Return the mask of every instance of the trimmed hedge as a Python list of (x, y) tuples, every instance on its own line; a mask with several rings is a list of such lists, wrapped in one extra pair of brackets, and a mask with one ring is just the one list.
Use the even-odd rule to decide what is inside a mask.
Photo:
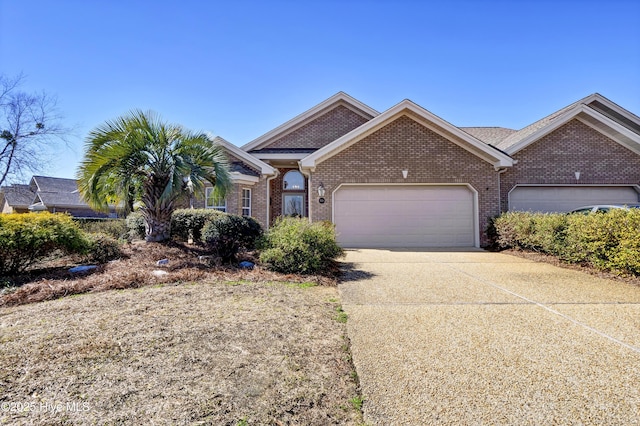
[(0, 215), (0, 275), (14, 275), (24, 271), (29, 267), (58, 250), (68, 253), (84, 253), (90, 248), (90, 242), (69, 215), (63, 214), (54, 214), (46, 212), (38, 213), (16, 214), (6, 214)]
[(572, 215), (513, 212), (506, 213), (494, 219), (497, 245), (502, 248), (518, 248), (537, 251), (556, 256), (563, 260), (574, 263), (588, 263), (600, 269), (622, 274), (640, 275), (640, 209), (614, 209), (606, 213), (598, 213), (585, 215), (577, 214)]
[(236, 215), (224, 214), (220, 214), (208, 222), (202, 230), (202, 241), (208, 249), (215, 253), (224, 262), (229, 262), (235, 260), (237, 255), (241, 249), (251, 249), (255, 247), (256, 240), (262, 235), (262, 229), (259, 223), (254, 219)]
[(221, 216), (226, 215), (226, 213), (211, 209), (178, 209), (173, 212), (171, 220), (171, 235), (172, 239), (176, 239), (182, 241), (188, 241), (190, 234), (193, 241), (200, 241), (202, 237), (202, 230), (207, 223)]
[(117, 240), (120, 239), (127, 239), (129, 235), (127, 223), (125, 219), (80, 219), (74, 218), (74, 221), (78, 224), (79, 228), (85, 232), (92, 234), (105, 234)]
[(279, 218), (273, 227), (271, 227), (263, 239), (261, 245), (262, 251), (260, 255), (260, 261), (270, 269), (279, 272), (309, 274), (320, 272), (329, 267), (332, 261), (343, 254), (343, 250), (337, 244), (334, 224), (326, 222), (317, 222), (311, 223), (305, 218)]
[(126, 225), (128, 229), (128, 239), (132, 240), (135, 239), (144, 239), (146, 235), (146, 226), (144, 218), (140, 212), (136, 211), (129, 214), (126, 218)]
[(92, 233), (88, 235), (89, 245), (87, 259), (89, 262), (96, 263), (104, 263), (122, 257), (123, 253), (120, 245), (116, 239), (109, 235), (102, 233)]

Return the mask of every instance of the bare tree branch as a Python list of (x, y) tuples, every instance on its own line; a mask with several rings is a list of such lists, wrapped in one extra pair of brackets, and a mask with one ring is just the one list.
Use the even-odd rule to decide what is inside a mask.
[(72, 130), (62, 125), (62, 119), (57, 107), (57, 99), (45, 92), (37, 93), (29, 93), (19, 90), (19, 86), (23, 83), (25, 77), (21, 74), (13, 79), (0, 75), (0, 185), (10, 177), (20, 178), (27, 173), (32, 173), (40, 170), (47, 159), (45, 154), (60, 140), (64, 141), (65, 137)]

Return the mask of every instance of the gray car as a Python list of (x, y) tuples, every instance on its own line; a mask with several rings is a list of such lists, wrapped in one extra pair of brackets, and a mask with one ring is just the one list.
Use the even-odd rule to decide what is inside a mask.
[(613, 209), (619, 209), (640, 208), (640, 204), (613, 204), (611, 205), (598, 205), (586, 206), (575, 209), (569, 212), (569, 214), (582, 214), (601, 213), (605, 213)]

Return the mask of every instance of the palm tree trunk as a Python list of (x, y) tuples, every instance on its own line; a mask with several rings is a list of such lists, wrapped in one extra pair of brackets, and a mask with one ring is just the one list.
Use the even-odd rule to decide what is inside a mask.
[(167, 240), (170, 238), (171, 228), (171, 211), (161, 211), (158, 215), (150, 214), (148, 215), (143, 213), (146, 225), (145, 224), (146, 235), (145, 240), (148, 242), (159, 242)]

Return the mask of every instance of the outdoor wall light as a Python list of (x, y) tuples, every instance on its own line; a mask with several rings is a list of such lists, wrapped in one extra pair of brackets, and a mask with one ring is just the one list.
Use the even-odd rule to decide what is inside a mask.
[(580, 171), (576, 171), (575, 174), (576, 181), (579, 181), (581, 174), (581, 172)]
[(406, 169), (404, 169), (403, 171), (402, 169), (402, 174), (404, 179), (406, 179), (408, 176), (408, 172), (410, 172)]
[(323, 184), (321, 181), (317, 189), (319, 197), (324, 197), (325, 193), (325, 189)]

